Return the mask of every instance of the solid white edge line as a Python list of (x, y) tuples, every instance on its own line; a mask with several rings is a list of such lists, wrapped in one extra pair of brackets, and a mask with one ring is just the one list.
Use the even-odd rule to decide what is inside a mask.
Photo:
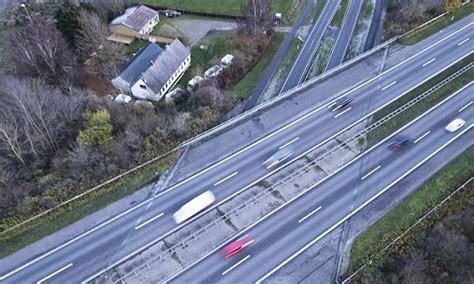
[(229, 179), (238, 174), (238, 171), (235, 171), (235, 172), (224, 178), (215, 183), (214, 182), (214, 186), (216, 186), (224, 182)]
[(428, 131), (414, 141), (413, 143), (415, 144), (424, 138), (432, 132), (430, 131)]
[(364, 180), (365, 179), (381, 168), (381, 165), (378, 165), (378, 166), (368, 173), (361, 178), (361, 180)]
[(389, 189), (394, 185), (407, 176), (426, 162), (462, 135), (471, 129), (474, 125), (473, 123), (470, 126), (451, 139), (446, 143), (436, 150), (405, 173), (379, 192), (343, 218), (331, 227), (325, 231), (298, 251), (276, 267), (262, 277), (256, 281), (257, 284), (262, 282), (274, 273), (299, 255), (333, 230), (341, 224), (357, 213), (374, 200)]
[(299, 220), (298, 223), (301, 223), (302, 222), (317, 212), (323, 207), (321, 206), (320, 206), (314, 210)]
[(396, 81), (394, 81), (392, 82), (381, 89), (381, 91), (383, 91), (389, 88), (398, 82)]
[[(420, 119), (429, 114), (429, 113), (457, 95), (472, 85), (472, 82), (471, 82), (444, 99), (440, 102), (433, 106), (424, 113), (414, 119), (404, 126), (387, 137), (358, 156), (354, 159), (350, 161), (334, 172), (324, 178), (320, 181), (313, 185), (308, 189), (284, 203), (284, 204), (247, 227), (230, 239), (238, 238), (240, 235), (245, 233), (260, 223), (264, 221), (290, 204), (320, 184), (324, 182), (331, 177), (357, 161), (364, 157), (376, 148), (383, 144), (387, 141), (401, 132)], [(189, 269), (207, 257), (223, 247), (223, 245), (231, 239), (227, 240), (219, 246), (210, 251), (187, 267), (184, 270), (177, 274), (173, 275), (166, 280), (168, 282)], [(109, 267), (91, 276), (85, 280), (80, 283), (85, 284), (87, 283), (109, 269)], [(124, 260), (120, 261), (115, 263), (120, 263)]]
[(471, 102), (470, 102), (458, 110), (458, 112), (461, 112), (468, 107), (474, 103), (472, 100)]
[(351, 107), (350, 107), (345, 110), (334, 116), (334, 118), (338, 118), (340, 116), (344, 114), (353, 108)]
[[(139, 225), (135, 227), (135, 230), (137, 230), (146, 225), (154, 221), (164, 215), (164, 213), (161, 213), (156, 216), (150, 219)], [(139, 223), (138, 221), (137, 223)]]
[(45, 281), (51, 278), (65, 270), (71, 267), (72, 265), (73, 267), (73, 263), (69, 263), (69, 264), (57, 270), (51, 274), (50, 274), (42, 279), (38, 281), (37, 280), (37, 284), (40, 284)]
[(296, 138), (283, 145), (279, 147), (280, 150), (297, 141), (298, 139), (299, 141), (299, 137), (296, 137)]
[(245, 261), (249, 258), (250, 258), (251, 255), (247, 255), (247, 256), (232, 266), (228, 269), (223, 272), (222, 273), (221, 275), (223, 276), (232, 270)]
[(463, 45), (465, 43), (471, 39), (469, 38), (466, 39), (462, 41), (457, 44), (459, 46)]
[(436, 60), (436, 58), (432, 58), (432, 59), (426, 62), (421, 66), (424, 67), (425, 67)]

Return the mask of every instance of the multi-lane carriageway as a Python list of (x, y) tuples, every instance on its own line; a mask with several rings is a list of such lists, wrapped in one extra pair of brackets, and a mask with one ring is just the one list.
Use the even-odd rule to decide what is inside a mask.
[(436, 42), (370, 80), (353, 89), (346, 94), (354, 97), (354, 102), (342, 112), (334, 113), (327, 110), (336, 98), (333, 98), (325, 104), (246, 147), (189, 179), (121, 213), (77, 236), (49, 251), (18, 263), (2, 263), (0, 271), (0, 281), (6, 283), (33, 283), (39, 281), (57, 283), (78, 283), (101, 271), (161, 236), (177, 228), (171, 216), (184, 203), (206, 190), (212, 190), (220, 202), (237, 192), (262, 179), (267, 173), (261, 163), (269, 157), (280, 146), (298, 138), (297, 154), (330, 139), (412, 89), (473, 52), (470, 42), (474, 32), (471, 23), (456, 31), (448, 34)]

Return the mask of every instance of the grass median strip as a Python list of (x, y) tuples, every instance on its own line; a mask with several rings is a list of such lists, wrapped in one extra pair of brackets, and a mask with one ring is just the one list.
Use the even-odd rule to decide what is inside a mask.
[(319, 17), (324, 6), (325, 6), (326, 0), (318, 0), (314, 6), (312, 8), (309, 14), (305, 17), (304, 21), (304, 25), (309, 25), (315, 22)]
[[(340, 27), (342, 23), (345, 13), (347, 9), (348, 4), (348, 0), (342, 0), (339, 7), (330, 24), (330, 26), (335, 27)], [(337, 1), (335, 0), (330, 0), (333, 1)]]
[(401, 43), (407, 45), (412, 45), (447, 27), (457, 21), (458, 21), (471, 14), (474, 13), (474, 2), (470, 2), (458, 8), (452, 12), (439, 19), (420, 29), (404, 37), (400, 41)]
[[(412, 120), (454, 92), (470, 82), (474, 76), (474, 68), (471, 69), (450, 82), (419, 102), (414, 106), (393, 118), (392, 119), (368, 134), (367, 139), (369, 147), (374, 145), (387, 136), (392, 133), (401, 126)], [(471, 54), (465, 58), (428, 81), (410, 92), (373, 115), (373, 121), (377, 121), (426, 91), (452, 74), (474, 61), (474, 55)]]
[(318, 49), (314, 58), (313, 64), (310, 67), (304, 81), (307, 81), (323, 73), (328, 62), (331, 51), (335, 42), (332, 38), (328, 37), (327, 37), (322, 40), (322, 41)]
[[(413, 224), (427, 212), (437, 204), (460, 186), (474, 174), (474, 147), (473, 145), (426, 182), (416, 191), (382, 218), (369, 228), (356, 239), (352, 246), (350, 257), (349, 271), (354, 271), (371, 260), (374, 261), (373, 257), (399, 235)], [(453, 198), (462, 199), (464, 193), (469, 193), (469, 189)], [(406, 245), (402, 238), (400, 246)], [(472, 204), (472, 189), (471, 191), (471, 202)], [(446, 206), (452, 206), (449, 202)]]

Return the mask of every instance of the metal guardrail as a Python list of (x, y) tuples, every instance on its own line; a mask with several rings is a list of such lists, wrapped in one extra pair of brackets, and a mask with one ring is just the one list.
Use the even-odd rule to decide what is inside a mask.
[[(281, 187), (292, 181), (309, 171), (318, 163), (334, 155), (339, 151), (346, 148), (346, 145), (360, 138), (381, 126), (388, 121), (403, 112), (441, 88), (470, 69), (474, 67), (474, 63), (470, 63), (415, 98), (411, 100), (358, 133), (340, 143), (335, 147), (324, 153), (308, 163), (302, 166), (292, 173), (270, 186), (266, 188), (256, 195), (246, 200), (242, 203), (226, 212), (221, 217), (206, 225), (181, 241), (166, 250), (156, 257), (149, 260), (140, 266), (116, 280), (114, 283), (121, 283), (121, 281), (126, 281), (138, 276), (140, 272), (150, 269), (155, 264), (161, 261), (165, 261), (166, 257), (172, 255), (178, 247), (186, 247), (190, 241), (197, 239), (206, 233), (210, 232), (211, 228), (218, 226), (223, 222), (230, 220), (231, 216), (238, 214), (242, 210), (259, 202), (260, 200), (276, 191)], [(316, 149), (312, 147), (302, 155), (304, 155)], [(176, 273), (186, 268), (184, 267), (172, 273)], [(280, 206), (287, 202), (286, 201), (279, 205)], [(218, 244), (227, 242), (226, 240)]]
[[(457, 193), (471, 183), (474, 182), (474, 177), (472, 177), (469, 179), (463, 184), (434, 207), (425, 214), (420, 218), (412, 225), (398, 236), (391, 242), (380, 251), (376, 255), (380, 254), (384, 252), (392, 246), (399, 240), (420, 223), (424, 220), (431, 214), (435, 211), (442, 205), (451, 198)], [(348, 283), (362, 271), (366, 266), (367, 265), (362, 265), (364, 266), (359, 267), (356, 271), (343, 280), (341, 283), (344, 284)], [(371, 261), (368, 262), (371, 263)]]

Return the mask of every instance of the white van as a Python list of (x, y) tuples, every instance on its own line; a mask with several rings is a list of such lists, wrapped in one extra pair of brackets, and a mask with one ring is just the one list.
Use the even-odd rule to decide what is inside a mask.
[(206, 191), (185, 204), (177, 211), (172, 215), (176, 223), (179, 224), (190, 218), (204, 209), (215, 201), (215, 195), (210, 191)]

